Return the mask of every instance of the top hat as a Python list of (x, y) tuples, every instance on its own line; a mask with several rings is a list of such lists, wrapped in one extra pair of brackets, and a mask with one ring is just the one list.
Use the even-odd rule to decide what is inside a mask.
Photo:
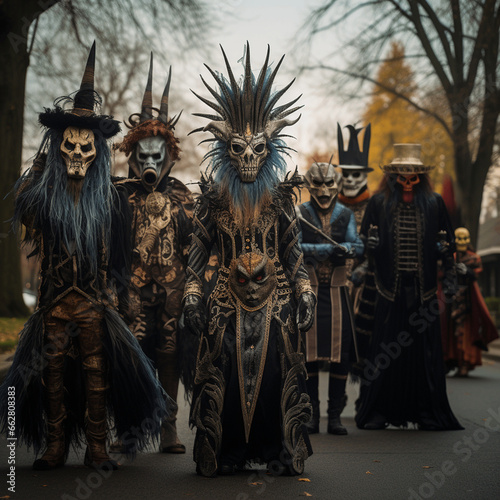
[(345, 128), (348, 128), (350, 135), (347, 149), (344, 149), (344, 143), (341, 126), (337, 124), (338, 151), (339, 159), (339, 167), (342, 169), (357, 170), (357, 171), (370, 172), (374, 170), (368, 166), (368, 158), (371, 134), (371, 125), (366, 126), (363, 142), (363, 150), (360, 150), (358, 139), (358, 135), (363, 128), (356, 129), (355, 126), (349, 125)]
[(432, 170), (435, 166), (424, 165), (420, 158), (421, 154), (421, 144), (394, 144), (394, 158), (389, 165), (385, 165), (382, 167), (384, 172), (391, 174), (393, 173), (406, 175), (413, 174), (425, 174)]

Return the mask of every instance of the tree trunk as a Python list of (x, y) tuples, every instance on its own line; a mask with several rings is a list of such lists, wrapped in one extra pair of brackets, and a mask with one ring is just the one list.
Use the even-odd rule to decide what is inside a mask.
[(26, 75), (29, 63), (29, 56), (27, 50), (27, 36), (29, 26), (35, 16), (53, 5), (55, 1), (27, 1), (8, 0), (0, 3), (0, 70), (0, 232), (0, 316), (11, 316), (28, 315), (28, 310), (23, 302), (20, 266), (20, 255), (17, 236), (10, 230), (10, 222), (13, 212), (13, 194), (4, 199), (5, 195), (10, 191), (20, 174), (22, 158), (23, 122)]

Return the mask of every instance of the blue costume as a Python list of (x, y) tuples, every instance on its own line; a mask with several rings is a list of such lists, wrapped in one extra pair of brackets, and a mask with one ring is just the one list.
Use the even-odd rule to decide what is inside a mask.
[[(356, 222), (354, 213), (336, 200), (335, 174), (332, 164), (313, 164), (308, 173), (311, 179), (320, 178), (309, 184), (312, 201), (304, 203), (297, 208), (301, 229), (301, 237), (300, 241), (312, 287), (318, 298), (318, 303), (314, 327), (306, 333), (306, 366), (308, 373), (307, 386), (313, 408), (313, 418), (308, 428), (310, 433), (319, 433), (318, 361), (330, 362), (329, 402), (328, 407), (329, 423), (327, 432), (335, 434), (347, 434), (346, 430), (340, 423), (340, 414), (346, 403), (345, 388), (353, 343), (354, 327), (347, 283), (346, 258), (362, 256), (364, 247), (357, 233)], [(323, 181), (323, 193), (316, 191), (319, 181)], [(328, 238), (339, 244), (334, 245)], [(332, 185), (328, 188), (328, 183), (333, 181)]]

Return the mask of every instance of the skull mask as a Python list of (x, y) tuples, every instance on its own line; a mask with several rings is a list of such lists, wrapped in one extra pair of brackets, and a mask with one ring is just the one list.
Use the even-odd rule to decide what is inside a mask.
[(466, 252), (470, 243), (470, 234), (468, 230), (464, 227), (460, 227), (455, 230), (455, 238), (457, 251), (462, 252)]
[(263, 133), (252, 134), (247, 126), (247, 131), (244, 136), (237, 134), (233, 134), (229, 141), (228, 150), (232, 165), (237, 169), (242, 182), (254, 182), (268, 153), (266, 137)]
[(420, 182), (420, 178), (417, 174), (403, 175), (399, 174), (396, 181), (403, 186), (403, 191), (406, 192), (412, 192), (415, 185), (419, 183)]
[(356, 198), (361, 191), (367, 184), (367, 172), (363, 170), (359, 169), (352, 169), (342, 168), (342, 183), (341, 192), (345, 197), (350, 198)]
[(67, 127), (64, 132), (60, 148), (61, 154), (66, 165), (68, 177), (79, 180), (84, 179), (87, 171), (89, 167), (96, 158), (95, 137), (92, 130), (73, 127)]
[(263, 306), (269, 296), (277, 285), (274, 265), (266, 256), (256, 253), (250, 253), (242, 254), (237, 260), (233, 260), (230, 267), (229, 286), (231, 291), (239, 300), (242, 304), (248, 308), (256, 309)]
[(335, 203), (338, 192), (338, 185), (336, 179), (336, 173), (333, 165), (328, 163), (314, 163), (305, 175), (306, 186), (309, 191), (314, 204), (321, 210), (329, 210)]
[(163, 167), (168, 164), (169, 156), (167, 152), (165, 138), (161, 136), (154, 136), (141, 139), (137, 142), (136, 151), (136, 160), (139, 166), (139, 173), (142, 181), (145, 186), (150, 188), (156, 186), (162, 176)]

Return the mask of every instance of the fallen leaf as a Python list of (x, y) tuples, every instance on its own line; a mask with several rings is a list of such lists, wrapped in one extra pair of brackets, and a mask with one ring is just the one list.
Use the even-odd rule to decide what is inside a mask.
[(369, 471), (366, 471), (366, 474), (372, 475), (374, 474)]
[(298, 481), (303, 482), (310, 482), (312, 481), (308, 478), (299, 478)]

